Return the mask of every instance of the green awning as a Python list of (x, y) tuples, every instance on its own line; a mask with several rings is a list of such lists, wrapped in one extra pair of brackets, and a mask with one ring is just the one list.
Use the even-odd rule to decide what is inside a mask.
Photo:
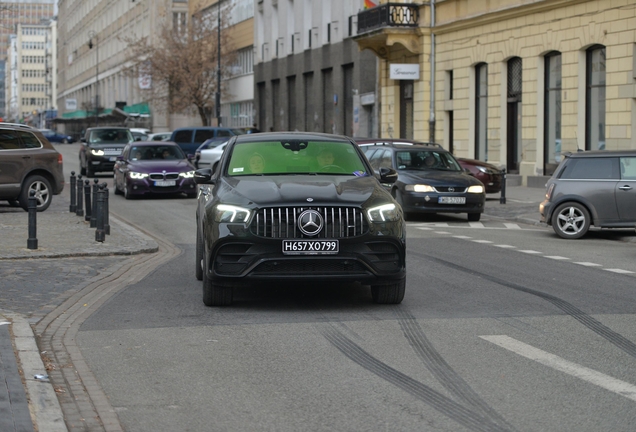
[(150, 109), (148, 103), (143, 102), (145, 103), (140, 103), (128, 106), (129, 105), (127, 105), (123, 107), (123, 111), (127, 113), (127, 114), (136, 115), (149, 115), (150, 113)]
[(77, 111), (67, 112), (62, 114), (62, 118), (68, 119), (79, 118), (86, 118), (87, 116), (87, 111), (85, 110), (75, 110)]

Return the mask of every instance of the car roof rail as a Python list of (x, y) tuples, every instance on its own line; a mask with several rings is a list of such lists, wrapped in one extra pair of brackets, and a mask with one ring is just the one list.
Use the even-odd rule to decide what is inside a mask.
[(19, 123), (1, 122), (0, 121), (0, 126), (20, 127), (26, 129), (32, 130), (36, 130), (36, 128), (29, 125)]

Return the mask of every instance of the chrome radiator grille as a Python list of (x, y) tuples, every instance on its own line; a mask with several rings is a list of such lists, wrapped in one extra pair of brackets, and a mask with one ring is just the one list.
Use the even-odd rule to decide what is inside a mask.
[(150, 179), (155, 180), (174, 180), (178, 179), (179, 175), (180, 174), (176, 172), (173, 172), (169, 173), (151, 173), (149, 176)]
[[(361, 209), (348, 207), (315, 207), (281, 207), (260, 209), (254, 217), (250, 225), (250, 232), (257, 236), (272, 238), (343, 238), (360, 236), (368, 232), (369, 227)], [(302, 233), (298, 226), (298, 216), (307, 209), (312, 209), (320, 213), (324, 222), (322, 230), (315, 236), (309, 236)]]

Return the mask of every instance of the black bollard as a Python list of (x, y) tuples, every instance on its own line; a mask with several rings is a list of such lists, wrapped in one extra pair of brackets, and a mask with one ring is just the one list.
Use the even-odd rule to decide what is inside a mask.
[(106, 183), (104, 183), (104, 189), (105, 193), (104, 198), (104, 230), (106, 235), (110, 235), (109, 214), (109, 190)]
[(92, 211), (90, 221), (90, 227), (92, 228), (96, 228), (96, 217), (97, 213), (96, 204), (96, 199), (97, 193), (99, 189), (99, 184), (98, 186), (99, 179), (95, 178), (94, 180), (93, 189)]
[(99, 189), (95, 198), (97, 204), (96, 207), (96, 224), (95, 241), (100, 242), (105, 242), (104, 219), (104, 186), (99, 184)]
[(69, 211), (74, 213), (75, 211), (76, 213), (76, 182), (75, 171), (71, 171), (70, 184), (70, 202)]
[(85, 221), (90, 221), (91, 219), (92, 212), (91, 189), (90, 182), (87, 178), (87, 180), (85, 180), (84, 190), (85, 200)]
[(82, 192), (83, 187), (82, 176), (78, 174), (77, 179), (77, 200), (76, 215), (78, 216), (82, 216), (84, 215), (83, 204), (83, 190)]
[(27, 249), (38, 249), (37, 228), (37, 201), (35, 197), (36, 192), (32, 189), (29, 193), (28, 204), (28, 232)]
[(502, 183), (501, 187), (500, 204), (506, 204), (506, 170), (505, 168), (501, 170), (502, 176)]

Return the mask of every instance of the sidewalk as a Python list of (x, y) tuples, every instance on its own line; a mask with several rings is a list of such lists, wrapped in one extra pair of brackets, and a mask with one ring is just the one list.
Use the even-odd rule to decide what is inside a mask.
[[(0, 202), (0, 260), (30, 260), (87, 256), (127, 255), (156, 252), (159, 246), (152, 238), (112, 216), (109, 221), (111, 234), (107, 235), (103, 243), (95, 242), (95, 231), (85, 219), (69, 211), (68, 192), (54, 197), (51, 208), (37, 214), (37, 249), (28, 249), (28, 213), (19, 208), (11, 207), (5, 202)], [(62, 412), (52, 384), (46, 379), (36, 379), (34, 375), (47, 375), (46, 368), (38, 351), (31, 326), (25, 318), (10, 311), (3, 311), (0, 304), (0, 382), (5, 382), (6, 386), (0, 386), (0, 411), (11, 415), (0, 415), (0, 430), (9, 432), (34, 430), (31, 424), (30, 412), (37, 431), (67, 431)], [(539, 205), (545, 194), (544, 188), (507, 187), (505, 204), (500, 203), (500, 194), (488, 195), (484, 217), (537, 225), (539, 224)], [(23, 381), (18, 369), (22, 369)], [(11, 353), (12, 346), (15, 356)]]

